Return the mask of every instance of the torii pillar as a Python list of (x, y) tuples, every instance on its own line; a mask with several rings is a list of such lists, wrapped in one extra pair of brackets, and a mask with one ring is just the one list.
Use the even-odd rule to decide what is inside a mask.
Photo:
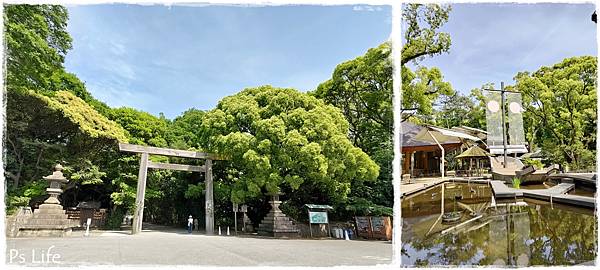
[(206, 159), (205, 168), (205, 221), (206, 235), (214, 235), (214, 211), (213, 192), (213, 188), (212, 165), (212, 159)]

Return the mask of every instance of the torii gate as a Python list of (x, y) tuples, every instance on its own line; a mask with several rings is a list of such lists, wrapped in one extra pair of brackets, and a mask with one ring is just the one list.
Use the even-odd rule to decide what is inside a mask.
[[(138, 179), (134, 217), (133, 218), (132, 234), (136, 234), (142, 231), (142, 227), (145, 192), (146, 186), (147, 168), (160, 169), (165, 169), (196, 172), (205, 172), (205, 209), (206, 235), (214, 235), (214, 212), (213, 193), (212, 160), (223, 160), (218, 155), (209, 153), (145, 146), (119, 143), (119, 150), (124, 152), (141, 153), (140, 165)], [(205, 165), (201, 166), (177, 164), (158, 163), (147, 160), (150, 154), (155, 155), (169, 156), (185, 158), (205, 159)]]

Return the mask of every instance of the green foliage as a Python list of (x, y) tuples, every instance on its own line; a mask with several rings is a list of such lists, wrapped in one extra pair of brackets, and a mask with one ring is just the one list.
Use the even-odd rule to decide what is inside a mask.
[(403, 34), (403, 46), (401, 50), (401, 65), (404, 67), (408, 62), (422, 60), (424, 57), (438, 55), (449, 50), (451, 43), (451, 39), (448, 33), (439, 32), (441, 26), (445, 24), (448, 20), (451, 9), (451, 5), (426, 4), (428, 5), (418, 4), (405, 4), (402, 12)]
[(441, 96), (446, 95), (450, 96), (455, 95), (450, 83), (444, 81), (441, 71), (437, 68), (416, 67), (415, 72), (406, 65), (411, 62), (415, 65), (426, 57), (430, 57), (448, 52), (451, 44), (451, 39), (448, 33), (439, 32), (442, 25), (448, 21), (451, 5), (426, 4), (405, 4), (403, 10), (402, 17), (404, 33), (403, 38), (403, 46), (401, 50), (401, 71), (402, 89), (401, 122), (410, 119), (415, 123), (432, 122), (433, 106), (436, 99)]
[(597, 114), (596, 80), (597, 76), (597, 58), (589, 56), (566, 58), (559, 63), (549, 67), (541, 67), (537, 72), (519, 72), (515, 78), (517, 82), (514, 89), (522, 93), (524, 109), (524, 125), (526, 129), (526, 136), (530, 143), (541, 147), (551, 162), (569, 166), (573, 169), (595, 169), (595, 161)]
[(232, 181), (231, 199), (235, 202), (244, 202), (249, 199), (261, 196), (265, 193), (278, 193), (284, 187), (292, 191), (299, 190), (303, 185), (318, 184), (323, 185), (323, 192), (333, 200), (343, 200), (350, 190), (351, 180), (373, 180), (378, 176), (379, 167), (361, 150), (353, 146), (346, 136), (348, 132), (348, 123), (337, 108), (325, 104), (320, 100), (292, 89), (283, 89), (264, 86), (247, 89), (235, 95), (227, 97), (220, 101), (216, 109), (206, 113), (202, 124), (203, 148), (227, 156), (233, 168), (229, 177)]
[(393, 72), (390, 43), (385, 43), (376, 48), (369, 49), (365, 55), (338, 65), (335, 70), (331, 79), (319, 85), (314, 95), (328, 103), (340, 108), (350, 126), (350, 135), (355, 145), (366, 151), (376, 148), (380, 143), (390, 141), (391, 137), (393, 121), (392, 90), (392, 76)]
[(203, 198), (205, 189), (204, 183), (199, 183), (197, 184), (189, 184), (187, 189), (184, 195), (186, 199), (196, 199)]
[(112, 109), (109, 113), (109, 118), (121, 125), (129, 134), (130, 143), (134, 144), (147, 145), (159, 147), (166, 147), (168, 144), (166, 134), (169, 123), (167, 119), (155, 117), (149, 113), (126, 107)]
[(78, 126), (78, 128), (92, 138), (97, 138), (102, 137), (112, 139), (122, 142), (127, 142), (125, 131), (118, 125), (114, 122), (109, 120), (98, 112), (84, 101), (69, 92), (63, 91), (59, 91), (54, 94), (54, 96), (50, 97), (30, 92), (30, 94), (44, 101), (46, 107), (61, 113), (65, 117)]
[(454, 95), (454, 91), (449, 83), (444, 81), (441, 71), (437, 68), (431, 68), (419, 67), (415, 74), (407, 66), (402, 66), (401, 76), (402, 78), (402, 93), (403, 95), (401, 113), (403, 122), (413, 115), (418, 115), (425, 116), (433, 114), (433, 109), (434, 101), (438, 98), (445, 95), (450, 96)]
[(353, 197), (355, 198), (350, 198), (348, 203), (346, 206), (345, 210), (352, 212), (354, 216), (362, 216), (366, 215), (377, 216), (393, 216), (393, 210), (391, 207), (387, 207), (374, 204), (368, 200), (361, 198), (357, 198)]
[(543, 169), (544, 165), (541, 160), (537, 159), (526, 158), (522, 160), (522, 163), (527, 166), (532, 166), (536, 169)]
[[(85, 160), (83, 168), (79, 170), (71, 173), (69, 179), (71, 181), (75, 181), (81, 183), (81, 185), (85, 185), (104, 184), (102, 179), (107, 173), (100, 171), (99, 167), (93, 164), (89, 160)], [(67, 167), (65, 167), (65, 172), (68, 172)]]
[(175, 118), (169, 128), (167, 137), (169, 137), (171, 141), (171, 147), (179, 149), (183, 149), (194, 148), (199, 149), (201, 144), (201, 138), (200, 133), (201, 125), (205, 112), (193, 108), (186, 111), (181, 115)]
[(72, 45), (72, 39), (67, 31), (67, 24), (68, 16), (66, 7), (52, 5), (4, 5), (4, 15), (6, 54), (6, 84), (8, 90), (19, 89), (43, 89), (49, 85), (49, 81), (56, 70), (62, 70), (65, 55)]
[(512, 182), (513, 188), (520, 189), (521, 179), (517, 177), (514, 177), (512, 180)]
[(125, 215), (125, 211), (120, 207), (119, 207), (114, 210), (110, 212), (105, 224), (106, 229), (118, 229), (120, 228), (123, 221), (123, 219)]
[(354, 145), (360, 148), (372, 158), (380, 167), (379, 176), (376, 180), (367, 182), (359, 181), (351, 183), (352, 189), (350, 195), (368, 198), (373, 203), (391, 207), (393, 203), (392, 169), (393, 151), (392, 134), (393, 136), (392, 75), (393, 71), (390, 44), (385, 43), (375, 48), (369, 49), (366, 54), (338, 65), (329, 80), (321, 84), (312, 94), (330, 104), (340, 108), (349, 124), (349, 135)]
[(485, 128), (486, 120), (484, 107), (479, 107), (479, 103), (477, 99), (473, 94), (469, 96), (460, 94), (459, 92), (455, 92), (454, 95), (448, 96), (442, 96), (438, 99), (441, 106), (435, 110), (435, 125), (450, 128), (458, 126), (466, 126), (476, 128)]

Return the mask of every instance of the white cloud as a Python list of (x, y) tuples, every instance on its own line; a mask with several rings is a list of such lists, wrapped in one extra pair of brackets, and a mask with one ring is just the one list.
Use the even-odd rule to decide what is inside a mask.
[(369, 11), (367, 12), (381, 11), (382, 9), (381, 7), (377, 6), (354, 6), (353, 9), (353, 11)]

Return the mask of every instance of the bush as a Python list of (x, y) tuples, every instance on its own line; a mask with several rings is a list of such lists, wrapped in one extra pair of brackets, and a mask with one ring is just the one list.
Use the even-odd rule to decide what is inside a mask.
[(522, 160), (523, 164), (527, 166), (532, 166), (536, 169), (543, 169), (544, 166), (541, 160), (535, 159), (526, 158)]
[(9, 196), (7, 197), (6, 216), (14, 214), (19, 207), (29, 206), (28, 205), (31, 198), (30, 197), (22, 196)]
[(110, 213), (104, 226), (108, 229), (120, 229), (123, 219), (125, 215), (125, 211), (122, 207), (118, 207)]

